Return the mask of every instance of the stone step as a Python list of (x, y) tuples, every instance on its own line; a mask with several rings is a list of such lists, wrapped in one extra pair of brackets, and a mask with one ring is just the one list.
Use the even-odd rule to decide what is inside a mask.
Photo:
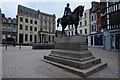
[(84, 69), (80, 69), (72, 67), (71, 66), (65, 65), (51, 61), (43, 59), (45, 60), (42, 60), (46, 62), (54, 65), (67, 70), (72, 72), (83, 77), (87, 77), (92, 74), (99, 71), (100, 70), (105, 68), (106, 66), (107, 68), (107, 63), (100, 63), (98, 64), (83, 70)]
[(59, 63), (73, 67), (81, 69), (85, 69), (95, 65), (99, 63), (101, 63), (101, 59), (98, 59), (96, 58), (85, 61), (82, 62), (68, 59), (60, 58), (61, 57), (48, 56), (44, 56), (44, 60), (45, 59), (55, 62)]
[(66, 50), (55, 50), (51, 51), (51, 54), (49, 55), (53, 54), (51, 55), (55, 55), (59, 56), (57, 55), (62, 56), (74, 58), (83, 59), (84, 58), (93, 56), (92, 53), (87, 50), (80, 51), (76, 51)]
[(66, 56), (63, 56), (51, 54), (48, 56), (60, 57), (61, 58), (73, 60), (83, 62), (81, 61), (91, 60), (89, 59), (94, 59), (96, 57), (92, 56), (80, 59), (76, 58), (74, 58)]

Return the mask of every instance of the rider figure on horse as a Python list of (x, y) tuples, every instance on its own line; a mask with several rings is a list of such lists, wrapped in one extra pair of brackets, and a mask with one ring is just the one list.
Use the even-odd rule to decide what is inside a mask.
[(64, 13), (63, 17), (67, 17), (69, 19), (69, 23), (70, 21), (71, 9), (69, 8), (70, 4), (68, 3), (67, 2), (67, 7), (65, 7)]

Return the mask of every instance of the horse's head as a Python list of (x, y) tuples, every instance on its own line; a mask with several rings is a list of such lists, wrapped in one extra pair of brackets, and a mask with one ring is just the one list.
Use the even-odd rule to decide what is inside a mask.
[(78, 13), (81, 18), (83, 16), (84, 6), (81, 5), (77, 7), (74, 11), (74, 13)]
[(83, 16), (84, 6), (78, 6), (79, 14), (80, 12), (80, 17), (82, 17)]

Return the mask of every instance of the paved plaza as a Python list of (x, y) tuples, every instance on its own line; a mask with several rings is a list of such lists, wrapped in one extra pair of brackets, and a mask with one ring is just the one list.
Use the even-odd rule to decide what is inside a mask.
[[(44, 56), (50, 54), (51, 50), (44, 50), (46, 49), (40, 50), (32, 50), (32, 47), (30, 46), (22, 46), (21, 50), (20, 51), (18, 46), (14, 47), (10, 46), (12, 47), (8, 47), (7, 51), (4, 46), (2, 49), (2, 77), (5, 78), (82, 78), (82, 77), (65, 70), (50, 64), (43, 61), (42, 60)], [(89, 47), (89, 49), (93, 54), (96, 57), (101, 58), (102, 61), (108, 63), (108, 67), (107, 67), (104, 69), (100, 70), (100, 71), (89, 76), (88, 78), (118, 78), (118, 53), (116, 52), (112, 52), (101, 49), (103, 48), (97, 47)]]

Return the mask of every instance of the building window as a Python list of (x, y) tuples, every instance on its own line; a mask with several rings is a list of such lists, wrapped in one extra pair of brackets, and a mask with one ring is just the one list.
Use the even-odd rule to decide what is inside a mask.
[(26, 17), (25, 22), (28, 23), (28, 19)]
[(23, 18), (21, 17), (20, 16), (20, 21), (23, 22)]
[(25, 29), (26, 30), (28, 30), (28, 26), (26, 24)]
[(42, 31), (42, 28), (40, 28), (40, 31)]
[(91, 32), (93, 32), (93, 25), (91, 25)]
[(54, 22), (54, 17), (53, 20)]
[(31, 25), (30, 27), (30, 31), (33, 31), (33, 27)]
[(19, 11), (22, 13), (22, 10)]
[(37, 24), (37, 21), (35, 21), (35, 24)]
[(2, 27), (2, 31), (6, 31), (6, 27)]
[(87, 34), (87, 29), (85, 29), (85, 34)]
[(34, 27), (34, 31), (37, 31), (37, 27)]
[(28, 36), (29, 35), (25, 34), (25, 41), (28, 41)]
[(11, 23), (13, 21), (10, 19), (8, 19), (8, 23)]
[(34, 41), (36, 44), (37, 40), (37, 35), (34, 35)]
[(84, 13), (85, 19), (87, 17), (86, 14), (87, 13)]
[(94, 31), (96, 31), (96, 23), (94, 26)]
[(118, 3), (118, 9), (120, 9), (120, 3)]
[(91, 32), (97, 31), (96, 30), (96, 24), (93, 24), (91, 27)]
[(50, 39), (50, 35), (49, 38), (49, 43), (51, 40)]
[(23, 28), (22, 24), (20, 24), (20, 30), (24, 29)]
[(54, 30), (53, 28), (53, 32), (54, 34)]
[(51, 29), (49, 29), (49, 32), (51, 32)]
[(84, 24), (85, 22), (85, 27), (87, 25), (87, 21), (85, 19)]
[(33, 20), (30, 20), (31, 25), (33, 22)]
[(28, 13), (29, 12), (26, 12), (26, 16)]
[(82, 27), (82, 22), (80, 22), (80, 27)]
[(19, 43), (23, 43), (23, 34), (19, 34)]
[(91, 21), (93, 21), (93, 16), (91, 16)]
[(94, 14), (94, 21), (96, 21), (96, 14)]
[(70, 33), (69, 31), (69, 35), (70, 37)]
[(54, 37), (53, 35), (52, 40), (54, 43)]
[(32, 16), (32, 13), (29, 14)]
[(11, 32), (11, 27), (8, 27), (7, 30), (9, 32)]
[(32, 35), (30, 35), (30, 41), (32, 41)]
[(17, 31), (16, 27), (13, 27), (13, 32), (16, 32)]
[(116, 6), (116, 10), (118, 10), (118, 4), (114, 5)]
[(82, 34), (82, 30), (80, 30), (80, 34)]

